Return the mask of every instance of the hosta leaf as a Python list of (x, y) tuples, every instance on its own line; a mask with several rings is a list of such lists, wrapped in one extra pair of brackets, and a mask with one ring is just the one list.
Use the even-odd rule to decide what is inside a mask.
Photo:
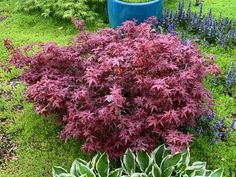
[(148, 175), (144, 173), (142, 173), (141, 172), (140, 177), (148, 177)]
[(187, 174), (184, 173), (186, 172), (181, 171), (183, 172), (177, 172), (178, 176), (177, 174), (178, 177), (182, 177)]
[(77, 160), (73, 160), (75, 161), (73, 162), (71, 167), (70, 170), (70, 174), (75, 176), (78, 177), (79, 176), (78, 165), (78, 161)]
[(57, 177), (77, 177), (71, 174), (65, 173), (64, 173), (62, 174), (61, 174)]
[(108, 155), (105, 153), (103, 153), (98, 160), (96, 164), (96, 169), (100, 177), (107, 177), (109, 173), (109, 162)]
[(203, 169), (199, 170), (196, 170), (196, 171), (195, 175), (198, 176), (205, 176), (206, 170), (207, 169)]
[(133, 177), (149, 177), (144, 173), (134, 173), (130, 176)]
[(151, 162), (150, 163), (148, 167), (147, 169), (146, 167), (145, 173), (148, 174), (152, 171), (153, 161), (154, 160), (150, 159)]
[(210, 174), (214, 173), (210, 170), (206, 170), (205, 175), (207, 177), (212, 175)]
[(173, 156), (171, 155), (166, 156), (163, 160), (161, 166), (162, 171), (166, 170), (167, 168), (176, 166), (180, 161), (182, 156), (181, 153), (179, 153)]
[(122, 174), (123, 169), (121, 168), (119, 168), (115, 170), (110, 172), (110, 173), (109, 177), (120, 177)]
[(201, 170), (206, 168), (206, 162), (195, 162), (191, 165), (193, 166), (188, 167), (188, 170)]
[(223, 169), (218, 169), (214, 171), (213, 172), (211, 175), (211, 177), (222, 177), (223, 175)]
[(136, 160), (139, 166), (141, 171), (144, 172), (145, 172), (148, 167), (150, 164), (150, 159), (149, 155), (145, 152), (143, 151), (139, 151), (137, 154)]
[(92, 170), (90, 169), (88, 169), (90, 168), (82, 163), (78, 163), (78, 169), (80, 174), (83, 175), (85, 174), (87, 177), (96, 177), (96, 176)]
[(162, 173), (161, 177), (170, 177), (172, 174), (174, 170), (174, 167), (171, 167), (167, 169)]
[(163, 145), (165, 144), (161, 145), (155, 149), (152, 153), (152, 157), (155, 161), (157, 164), (158, 165), (160, 165), (162, 161), (163, 157), (163, 155), (166, 151), (165, 145)]
[(177, 168), (177, 172), (179, 173), (183, 172), (187, 169), (187, 165), (182, 163), (178, 165)]
[(100, 153), (99, 153), (95, 155), (92, 159), (90, 163), (91, 168), (94, 169), (96, 168), (96, 164), (101, 155)]
[(154, 164), (152, 167), (152, 172), (151, 173), (153, 177), (161, 177), (162, 173), (160, 168), (159, 168), (157, 164)]
[(67, 170), (66, 170), (63, 168), (59, 166), (55, 166), (54, 168), (53, 166), (53, 177), (55, 177), (59, 176), (59, 175), (64, 173), (68, 173)]
[(83, 163), (81, 164), (87, 165), (88, 163), (88, 162), (84, 160), (79, 158), (78, 160), (77, 158), (78, 163)]
[(196, 173), (196, 171), (193, 171), (189, 174), (187, 175), (190, 177), (195, 177)]
[(189, 176), (193, 176), (194, 173), (194, 176), (196, 171), (193, 169), (188, 169), (190, 168), (186, 169), (185, 174), (187, 174)]
[(188, 148), (187, 152), (182, 153), (181, 163), (186, 164), (186, 166), (188, 166), (190, 162), (190, 153)]
[(170, 150), (166, 149), (165, 150), (163, 154), (162, 159), (164, 159), (167, 155), (171, 154)]
[(129, 148), (125, 153), (124, 157), (123, 158), (122, 164), (126, 172), (130, 175), (135, 172), (135, 167), (136, 169), (135, 165), (136, 167), (135, 160), (135, 156)]

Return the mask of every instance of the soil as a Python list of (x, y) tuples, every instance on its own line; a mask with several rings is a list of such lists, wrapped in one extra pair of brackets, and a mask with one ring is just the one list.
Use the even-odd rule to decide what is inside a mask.
[(1, 131), (0, 132), (0, 168), (1, 168), (5, 167), (8, 161), (12, 160), (16, 160), (15, 152), (16, 148), (16, 146), (13, 142), (12, 144), (11, 138), (8, 135)]
[(6, 19), (6, 17), (0, 16), (0, 22), (1, 22)]

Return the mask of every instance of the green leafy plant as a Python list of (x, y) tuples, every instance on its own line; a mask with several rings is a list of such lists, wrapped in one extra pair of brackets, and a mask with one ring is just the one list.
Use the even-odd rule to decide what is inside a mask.
[[(27, 0), (25, 1), (19, 1), (18, 5), (17, 6), (17, 10), (26, 12), (39, 11), (41, 12), (42, 16), (46, 17), (50, 16), (54, 16), (65, 19), (71, 19), (72, 17), (76, 17), (91, 22), (97, 21), (100, 17), (99, 12), (105, 14), (105, 8), (104, 10), (105, 4), (105, 0), (89, 0), (91, 1), (83, 0), (46, 0), (48, 1), (42, 0)], [(100, 12), (102, 8), (104, 12)]]
[(144, 151), (140, 151), (134, 154), (129, 148), (121, 159), (121, 167), (114, 170), (110, 170), (110, 162), (106, 153), (98, 154), (89, 162), (87, 162), (82, 159), (78, 159), (73, 162), (71, 168), (69, 172), (65, 169), (59, 166), (53, 167), (53, 177), (223, 177), (223, 169), (219, 169), (212, 171), (206, 169), (206, 162), (195, 162), (190, 166), (190, 153), (188, 149), (186, 152), (179, 153), (172, 155), (169, 151), (165, 146), (166, 145), (162, 145), (158, 147), (153, 151), (149, 154)]

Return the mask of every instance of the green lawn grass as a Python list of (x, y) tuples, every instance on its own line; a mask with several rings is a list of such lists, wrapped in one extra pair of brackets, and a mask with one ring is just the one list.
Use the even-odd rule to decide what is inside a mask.
[[(12, 68), (11, 72), (6, 72), (0, 69), (0, 91), (12, 92), (12, 99), (8, 100), (4, 95), (0, 95), (0, 119), (7, 119), (7, 124), (2, 127), (7, 134), (12, 137), (17, 146), (16, 153), (18, 159), (8, 162), (7, 166), (0, 170), (0, 177), (47, 177), (51, 176), (51, 170), (52, 166), (59, 165), (68, 167), (75, 158), (80, 157), (89, 157), (81, 152), (79, 143), (73, 140), (65, 143), (58, 138), (58, 134), (62, 128), (57, 123), (53, 116), (45, 118), (36, 114), (33, 109), (31, 104), (25, 102), (22, 95), (24, 88), (22, 83), (16, 86), (16, 88), (11, 88), (8, 83), (13, 79), (18, 77), (20, 70)], [(36, 42), (41, 42), (54, 41), (61, 45), (66, 45), (77, 33), (77, 31), (70, 22), (63, 21), (59, 19), (51, 18), (46, 19), (35, 13), (30, 14), (14, 12), (14, 0), (0, 0), (0, 16), (5, 16), (8, 18), (0, 23), (0, 61), (7, 63), (6, 61), (8, 54), (3, 46), (3, 39), (8, 38), (13, 39), (14, 43), (20, 46)], [(236, 172), (236, 136), (232, 135), (227, 142), (223, 142), (213, 145), (205, 138), (199, 138), (195, 140), (191, 147), (192, 160), (196, 160), (207, 161), (210, 168), (225, 168), (225, 177), (235, 176)], [(209, 78), (206, 82), (207, 87), (212, 93), (215, 100), (215, 109), (218, 115), (227, 117), (227, 122), (230, 123), (230, 117), (232, 113), (236, 113), (236, 105), (235, 100), (225, 94), (221, 86), (212, 86)], [(211, 8), (217, 17), (222, 12), (224, 17), (228, 17), (232, 19), (236, 20), (236, 0), (229, 0), (225, 1), (221, 0), (205, 0), (204, 4), (206, 11)], [(226, 74), (231, 61), (235, 60), (236, 52), (236, 48), (229, 50), (221, 49), (219, 46), (208, 49), (201, 48), (202, 52), (215, 54), (217, 57), (217, 62), (222, 70), (222, 74)], [(174, 0), (167, 0), (165, 6), (172, 9), (176, 9), (178, 1)], [(17, 110), (16, 107), (20, 105), (23, 106), (23, 110)], [(93, 25), (88, 28), (94, 31)], [(195, 6), (195, 11), (199, 8)]]

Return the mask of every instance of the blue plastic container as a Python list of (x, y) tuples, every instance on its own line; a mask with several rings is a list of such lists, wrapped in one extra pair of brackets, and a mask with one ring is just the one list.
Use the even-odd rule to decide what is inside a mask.
[(125, 2), (118, 0), (108, 0), (108, 12), (110, 27), (115, 28), (122, 25), (122, 23), (128, 20), (136, 19), (139, 23), (143, 22), (152, 16), (159, 18), (162, 16), (162, 12), (164, 3), (164, 0), (154, 0), (149, 2), (141, 3), (133, 3)]

